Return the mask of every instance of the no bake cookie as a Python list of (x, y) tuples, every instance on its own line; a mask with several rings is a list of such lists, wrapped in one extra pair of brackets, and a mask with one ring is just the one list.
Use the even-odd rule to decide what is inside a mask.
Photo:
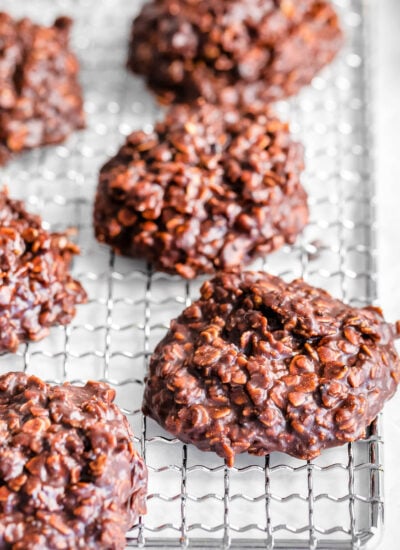
[(126, 418), (114, 403), (115, 391), (102, 382), (88, 382), (83, 388), (71, 385), (51, 386), (33, 376), (18, 372), (0, 376), (0, 548), (16, 550), (63, 549), (122, 550), (125, 546), (125, 532), (137, 521), (138, 515), (145, 512), (145, 497), (147, 482), (147, 471), (142, 459), (133, 448), (133, 435)]
[(153, 0), (145, 5), (133, 24), (128, 63), (129, 69), (144, 76), (150, 88), (155, 91), (163, 102), (187, 102), (201, 96), (211, 102), (252, 104), (256, 101), (267, 102), (278, 100), (297, 93), (305, 85), (309, 84), (322, 67), (332, 61), (342, 44), (343, 39), (337, 14), (329, 2), (313, 0), (161, 0)]
[(86, 301), (86, 294), (80, 283), (73, 279), (69, 271), (70, 262), (75, 254), (79, 253), (79, 248), (71, 242), (66, 234), (58, 233), (50, 233), (42, 228), (42, 222), (40, 217), (27, 212), (22, 202), (10, 199), (5, 190), (0, 192), (0, 352), (7, 351), (15, 352), (22, 341), (39, 340), (48, 334), (50, 327), (56, 324), (68, 324), (76, 313), (76, 305)]
[(222, 109), (200, 101), (190, 106), (173, 106), (150, 134), (140, 131), (132, 133), (117, 154), (101, 169), (94, 211), (94, 223), (97, 239), (112, 246), (117, 253), (142, 258), (153, 263), (156, 269), (190, 278), (219, 269), (245, 264), (286, 244), (293, 243), (308, 221), (307, 197), (300, 181), (303, 165), (303, 147), (292, 139), (287, 125), (269, 111), (248, 109), (244, 113), (230, 108)]
[(4, 12), (0, 12), (0, 165), (5, 163), (12, 154), (43, 145), (62, 142), (71, 132), (84, 126), (83, 99), (78, 79), (79, 63), (69, 47), (69, 37), (72, 21), (65, 17), (60, 17), (49, 27), (38, 25), (26, 18), (19, 20), (14, 19)]
[(200, 299), (184, 310), (179, 317), (171, 322), (170, 329), (153, 354), (145, 389), (143, 411), (175, 436), (205, 451), (214, 451), (232, 465), (236, 454), (244, 452), (260, 455), (281, 451), (301, 459), (313, 459), (325, 448), (362, 438), (386, 401), (392, 397), (400, 380), (400, 363), (393, 341), (399, 336), (398, 327), (385, 322), (380, 309), (375, 307), (354, 308), (335, 299), (322, 289), (315, 288), (300, 279), (289, 283), (262, 272), (227, 272), (219, 274), (202, 286)]

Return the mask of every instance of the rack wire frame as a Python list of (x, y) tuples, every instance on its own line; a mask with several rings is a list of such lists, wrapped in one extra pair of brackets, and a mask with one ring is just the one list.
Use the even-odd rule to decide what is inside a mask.
[[(152, 271), (150, 265), (116, 256), (93, 240), (91, 214), (98, 169), (116, 150), (126, 135), (135, 128), (150, 129), (158, 110), (140, 80), (127, 73), (124, 66), (130, 22), (143, 1), (100, 0), (93, 11), (93, 0), (38, 0), (28, 3), (21, 0), (1, 0), (1, 8), (21, 17), (27, 15), (45, 23), (63, 12), (75, 17), (74, 46), (81, 60), (89, 128), (72, 136), (65, 145), (33, 151), (11, 162), (0, 174), (13, 196), (25, 198), (31, 209), (41, 213), (52, 229), (61, 230), (74, 225), (83, 255), (74, 262), (73, 271), (89, 290), (89, 304), (81, 307), (72, 325), (55, 328), (46, 341), (22, 346), (15, 356), (0, 356), (0, 371), (23, 370), (55, 383), (70, 380), (81, 384), (90, 377), (107, 381), (117, 389), (117, 401), (128, 416), (136, 434), (135, 440), (149, 467), (148, 512), (128, 534), (128, 546), (151, 548), (177, 548), (358, 549), (377, 539), (383, 522), (383, 494), (382, 439), (379, 419), (372, 424), (366, 440), (324, 452), (319, 459), (304, 462), (276, 453), (266, 457), (240, 456), (231, 470), (219, 458), (182, 444), (140, 413), (141, 391), (150, 353), (174, 316), (197, 295), (201, 280), (190, 283)], [(276, 105), (279, 113), (290, 120), (293, 133), (305, 143), (307, 159), (304, 183), (310, 195), (311, 223), (297, 243), (254, 265), (290, 279), (298, 275), (333, 292), (338, 297), (360, 306), (376, 299), (375, 197), (372, 162), (368, 40), (373, 0), (335, 0), (347, 35), (347, 43), (339, 59), (314, 79), (312, 86), (293, 100)]]

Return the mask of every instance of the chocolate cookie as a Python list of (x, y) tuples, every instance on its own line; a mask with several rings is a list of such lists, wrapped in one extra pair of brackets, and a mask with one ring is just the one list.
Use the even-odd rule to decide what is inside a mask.
[(94, 218), (95, 233), (99, 241), (110, 244), (117, 253), (148, 259), (159, 270), (191, 278), (199, 274), (247, 263), (276, 249), (286, 243), (293, 243), (308, 221), (308, 212), (306, 194), (300, 182), (300, 175), (303, 169), (303, 148), (292, 140), (287, 124), (280, 121), (271, 112), (258, 110), (239, 112), (233, 109), (222, 109), (206, 103), (198, 102), (190, 106), (174, 106), (149, 135), (140, 130), (132, 133), (118, 153), (101, 169), (95, 205)]
[(52, 27), (46, 27), (35, 24), (27, 18), (17, 21), (4, 12), (0, 15), (0, 164), (4, 164), (13, 153), (47, 144), (54, 144), (63, 141), (73, 130), (84, 127), (84, 119), (82, 95), (78, 80), (79, 65), (77, 59), (69, 49), (69, 34), (72, 21), (65, 17), (58, 18)]
[(395, 327), (385, 322), (380, 309), (375, 307), (355, 308), (336, 300), (323, 290), (314, 288), (300, 279), (289, 283), (262, 272), (224, 272), (202, 286), (201, 297), (172, 322), (169, 332), (158, 345), (151, 360), (149, 376), (146, 383), (143, 410), (175, 436), (205, 451), (213, 450), (232, 466), (236, 454), (244, 452), (261, 455), (279, 450), (301, 459), (311, 459), (320, 454), (322, 449), (363, 438), (366, 429), (395, 391), (400, 379), (400, 362), (393, 342), (399, 335)]
[(35, 377), (19, 372), (0, 376), (0, 548), (14, 550), (63, 549), (119, 550), (125, 548), (125, 532), (136, 522), (138, 515), (145, 512), (145, 497), (147, 482), (147, 472), (143, 461), (133, 448), (133, 435), (127, 420), (114, 403), (115, 392), (104, 383), (88, 382), (83, 388), (67, 384), (52, 387)]
[(270, 102), (295, 94), (305, 85), (309, 84), (321, 68), (332, 61), (342, 44), (342, 34), (337, 15), (329, 2), (316, 0), (175, 0), (153, 0), (145, 5), (133, 24), (128, 60), (128, 67), (133, 71), (144, 76), (148, 84), (158, 95), (162, 102), (186, 102), (200, 96), (211, 102), (252, 104), (256, 101)]
[(76, 313), (75, 305), (86, 301), (86, 294), (80, 283), (71, 277), (69, 267), (72, 257), (79, 252), (79, 248), (69, 240), (66, 234), (48, 232), (42, 228), (40, 217), (27, 213), (22, 202), (10, 199), (4, 189), (0, 195), (0, 351), (16, 351), (20, 342), (31, 340), (39, 340), (47, 335), (52, 324), (68, 324)]

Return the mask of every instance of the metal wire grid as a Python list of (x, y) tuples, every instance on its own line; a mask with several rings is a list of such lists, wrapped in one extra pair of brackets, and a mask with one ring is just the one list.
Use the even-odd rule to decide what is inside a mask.
[[(82, 80), (85, 91), (88, 129), (73, 136), (64, 146), (29, 152), (1, 172), (1, 180), (9, 185), (12, 195), (25, 198), (32, 209), (40, 212), (54, 230), (75, 225), (83, 255), (75, 261), (74, 274), (81, 279), (89, 292), (90, 300), (70, 326), (53, 330), (50, 339), (22, 347), (17, 355), (0, 357), (0, 371), (24, 369), (56, 383), (67, 379), (80, 382), (90, 378), (104, 379), (117, 388), (117, 400), (132, 423), (138, 444), (150, 470), (148, 513), (129, 534), (129, 545), (142, 547), (307, 548), (360, 548), (379, 531), (383, 515), (380, 423), (373, 423), (367, 440), (324, 452), (320, 458), (306, 463), (277, 453), (264, 458), (241, 455), (230, 471), (218, 457), (181, 444), (140, 413), (143, 378), (151, 351), (164, 332), (170, 319), (197, 295), (200, 282), (189, 283), (151, 271), (151, 266), (114, 256), (106, 247), (100, 247), (92, 237), (91, 210), (98, 169), (133, 128), (150, 126), (158, 112), (141, 82), (125, 72), (124, 65), (129, 24), (142, 1), (101, 0), (93, 10), (93, 0), (37, 0), (28, 4), (22, 0), (0, 0), (0, 7), (17, 15), (27, 15), (48, 23), (56, 14), (70, 13), (75, 17), (74, 45), (82, 61)], [(303, 180), (309, 192), (313, 219), (296, 246), (287, 248), (254, 265), (290, 279), (299, 275), (352, 303), (363, 304), (375, 300), (374, 189), (370, 174), (369, 122), (366, 74), (365, 41), (367, 0), (335, 0), (347, 32), (347, 44), (339, 60), (314, 80), (313, 86), (291, 102), (278, 104), (280, 114), (291, 119), (293, 130), (307, 147), (307, 171)]]

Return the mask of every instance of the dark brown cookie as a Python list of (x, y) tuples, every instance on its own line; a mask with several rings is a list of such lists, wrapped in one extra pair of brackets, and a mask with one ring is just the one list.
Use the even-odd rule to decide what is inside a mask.
[(279, 450), (302, 459), (312, 459), (325, 448), (362, 438), (366, 429), (395, 391), (400, 379), (400, 362), (394, 346), (394, 338), (399, 337), (395, 327), (385, 322), (380, 309), (375, 307), (355, 308), (344, 304), (321, 289), (311, 287), (301, 279), (286, 284), (282, 279), (260, 272), (225, 272), (202, 285), (201, 297), (172, 322), (169, 332), (158, 345), (152, 358), (144, 396), (144, 411), (175, 436), (205, 451), (213, 450), (233, 465), (235, 455), (244, 452), (261, 455)]
[(8, 14), (0, 12), (0, 165), (6, 162), (11, 154), (43, 145), (62, 142), (73, 130), (84, 127), (83, 101), (78, 79), (79, 64), (75, 56), (69, 49), (69, 34), (72, 21), (65, 17), (58, 18), (52, 27), (38, 26), (27, 18), (17, 21), (11, 18)]
[(119, 550), (125, 548), (125, 533), (145, 510), (145, 497), (147, 482), (147, 471), (142, 459), (133, 448), (133, 435), (126, 418), (114, 403), (115, 392), (104, 383), (88, 382), (83, 388), (67, 384), (52, 387), (35, 377), (19, 372), (0, 376), (0, 548), (14, 550), (61, 549)]
[(157, 269), (190, 278), (199, 274), (248, 263), (254, 258), (265, 255), (286, 243), (293, 243), (308, 221), (308, 212), (306, 194), (300, 182), (300, 175), (303, 169), (303, 148), (293, 141), (287, 126), (268, 111), (240, 112), (199, 102), (190, 106), (176, 106), (171, 108), (163, 121), (158, 123), (151, 134), (137, 131), (130, 135), (122, 148), (101, 170), (95, 205), (94, 218), (95, 231), (98, 240), (110, 244), (117, 253), (144, 258), (153, 263)]
[(342, 36), (337, 15), (329, 2), (313, 0), (172, 0), (153, 0), (145, 5), (133, 24), (128, 60), (129, 69), (144, 76), (148, 84), (158, 95), (162, 102), (186, 102), (201, 96), (211, 102), (252, 104), (256, 101), (270, 102), (295, 94), (305, 85), (309, 84), (318, 71), (332, 60), (342, 45)]
[(20, 342), (40, 340), (47, 335), (52, 325), (69, 323), (75, 315), (77, 304), (86, 302), (86, 294), (80, 283), (71, 277), (69, 267), (72, 257), (79, 252), (79, 248), (69, 240), (66, 234), (48, 232), (41, 227), (41, 217), (27, 213), (22, 202), (10, 199), (4, 189), (0, 195), (0, 351), (16, 351)]

